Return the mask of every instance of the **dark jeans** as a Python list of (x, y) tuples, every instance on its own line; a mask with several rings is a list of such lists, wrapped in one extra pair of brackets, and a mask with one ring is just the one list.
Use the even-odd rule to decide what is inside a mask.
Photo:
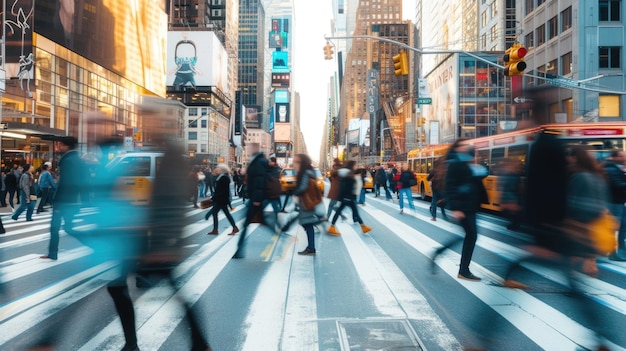
[(235, 226), (236, 228), (236, 224), (230, 212), (230, 207), (228, 204), (214, 204), (214, 205), (206, 216), (212, 215), (213, 219), (214, 229), (218, 229), (218, 214), (220, 210), (223, 211), (227, 219), (234, 229)]
[(37, 209), (37, 213), (41, 212), (42, 211), (44, 206), (48, 201), (50, 197), (51, 191), (51, 189), (47, 188), (45, 189), (40, 189), (41, 198)]
[(341, 203), (334, 216), (331, 223), (334, 225), (344, 208), (347, 206), (351, 208), (353, 216), (353, 220), (354, 222), (358, 222), (359, 224), (363, 224), (363, 222), (358, 212), (358, 209), (353, 199), (345, 199), (340, 201), (342, 202)]
[(476, 212), (464, 212), (465, 216), (459, 223), (463, 228), (465, 232), (465, 238), (456, 237), (446, 243), (435, 252), (435, 257), (451, 247), (463, 241), (463, 243), (459, 273), (466, 275), (470, 272), (469, 267), (477, 238)]
[(5, 189), (4, 191), (0, 191), (0, 206), (5, 207), (7, 206), (6, 198), (7, 192)]
[(381, 186), (384, 187), (386, 198), (388, 200), (392, 198), (392, 197), (389, 191), (388, 187), (386, 183), (377, 183), (375, 187), (376, 188), (375, 192), (377, 197), (380, 196), (380, 188)]
[[(433, 193), (431, 201), (430, 211), (432, 218), (436, 218), (437, 208), (438, 207), (440, 207), (442, 213), (442, 217), (447, 220), (447, 216), (445, 211), (445, 207), (444, 198), (440, 192), (437, 192), (433, 191)], [(443, 201), (439, 204), (438, 205), (439, 200)]]
[(59, 233), (61, 226), (63, 220), (64, 223), (64, 229), (67, 234), (74, 236), (79, 236), (75, 230), (73, 220), (75, 216), (79, 211), (78, 205), (57, 204), (53, 209), (52, 216), (50, 223), (50, 239), (48, 255), (51, 258), (55, 259), (58, 257)]
[(307, 234), (307, 238), (308, 244), (306, 249), (311, 251), (315, 251), (314, 234), (314, 225), (311, 223), (307, 224), (303, 224), (302, 226)]
[[(9, 205), (12, 207), (14, 207), (14, 203), (13, 200), (16, 194), (17, 190), (18, 189), (9, 189), (7, 190), (9, 197)], [(20, 204), (20, 201), (18, 197), (17, 202), (17, 204)]]
[(21, 213), (26, 210), (26, 220), (28, 221), (32, 221), (32, 215), (34, 211), (36, 200), (28, 200), (28, 202), (27, 203), (26, 193), (22, 190), (20, 190), (21, 204), (16, 210), (12, 216), (12, 219), (17, 220)]

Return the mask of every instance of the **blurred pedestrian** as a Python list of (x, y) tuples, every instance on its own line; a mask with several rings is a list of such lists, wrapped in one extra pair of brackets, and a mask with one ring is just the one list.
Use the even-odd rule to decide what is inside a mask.
[[(294, 168), (297, 173), (296, 180), (296, 187), (293, 193), (295, 196), (299, 196), (310, 190), (309, 187), (312, 186), (309, 181), (311, 179), (315, 179), (316, 176), (312, 166), (312, 162), (309, 156), (305, 154), (296, 154), (293, 161)], [(314, 234), (314, 224), (319, 223), (320, 219), (316, 214), (315, 209), (305, 209), (300, 206), (298, 214), (298, 221), (304, 229), (307, 235), (307, 247), (302, 251), (298, 252), (298, 254), (311, 256), (316, 254)]]
[(193, 205), (193, 208), (199, 208), (198, 203), (198, 189), (199, 185), (198, 172), (198, 167), (194, 166), (190, 168), (190, 169), (187, 175), (187, 196), (190, 200)]
[(274, 212), (274, 222), (275, 226), (278, 226), (278, 214), (283, 210), (281, 207), (281, 201), (282, 187), (280, 181), (280, 177), (281, 169), (277, 163), (276, 157), (270, 157), (269, 162), (268, 176), (267, 185), (267, 201), (271, 205)]
[(52, 176), (48, 169), (48, 164), (44, 163), (41, 167), (41, 173), (39, 177), (39, 190), (41, 199), (40, 200), (36, 213), (45, 212), (44, 205), (46, 204), (56, 188), (56, 185)]
[(17, 168), (17, 166), (9, 171), (5, 178), (5, 182), (6, 188), (8, 195), (8, 202), (11, 208), (15, 209), (14, 203), (14, 199), (17, 192), (17, 204), (21, 203), (19, 202), (19, 176), (21, 175)]
[(404, 197), (406, 196), (409, 207), (411, 211), (415, 213), (415, 209), (411, 187), (417, 184), (417, 180), (415, 174), (408, 169), (408, 164), (403, 164), (399, 173), (398, 181), (397, 181), (399, 201), (400, 213), (404, 213)]
[(219, 234), (218, 223), (218, 214), (220, 210), (223, 211), (232, 228), (232, 232), (228, 235), (233, 235), (239, 232), (239, 230), (230, 212), (230, 168), (225, 164), (222, 163), (213, 168), (213, 174), (216, 180), (215, 183), (215, 191), (212, 197), (213, 205), (204, 217), (206, 221), (211, 215), (213, 218), (213, 230), (208, 233), (210, 235), (215, 235)]
[(401, 189), (401, 184), (399, 184), (399, 176), (401, 172), (399, 172), (397, 168), (394, 166), (395, 167), (391, 167), (388, 171), (389, 187), (391, 193), (397, 195), (395, 196), (399, 199), (400, 198), (400, 194), (399, 190)]
[(238, 242), (238, 249), (232, 258), (244, 258), (245, 238), (248, 227), (253, 221), (256, 218), (260, 219), (261, 223), (264, 224), (263, 217), (263, 202), (266, 198), (267, 194), (267, 176), (269, 168), (269, 161), (261, 151), (258, 144), (252, 143), (249, 147), (249, 152), (252, 154), (246, 170), (246, 181), (247, 193), (250, 200), (248, 201), (245, 220), (243, 226), (243, 230), (240, 234)]
[(367, 172), (368, 171), (364, 168), (360, 168), (355, 171), (355, 176), (360, 177), (361, 181), (361, 185), (359, 193), (357, 194), (358, 198), (357, 200), (357, 204), (364, 205), (365, 205), (366, 195), (365, 183)]
[(445, 205), (446, 201), (444, 192), (445, 186), (445, 180), (447, 165), (445, 158), (441, 157), (434, 162), (433, 168), (427, 177), (427, 181), (431, 181), (431, 190), (432, 192), (430, 210), (432, 222), (437, 220), (437, 208), (438, 206), (441, 210), (443, 220), (448, 220), (445, 210)]
[(4, 170), (2, 170), (0, 174), (1, 187), (0, 188), (0, 207), (5, 207), (7, 206), (6, 197), (7, 193), (5, 180), (6, 178), (6, 174)]
[(335, 224), (339, 216), (341, 215), (344, 208), (349, 207), (352, 211), (353, 222), (357, 222), (360, 224), (363, 234), (371, 231), (371, 228), (365, 224), (360, 216), (356, 202), (355, 188), (354, 169), (355, 161), (350, 160), (345, 163), (344, 167), (339, 169), (337, 173), (340, 178), (340, 196), (339, 196), (341, 203), (334, 215), (330, 226), (327, 232), (331, 235), (338, 236), (342, 234), (336, 229)]
[(11, 218), (14, 220), (18, 219), (22, 212), (26, 210), (26, 221), (33, 221), (32, 217), (37, 199), (37, 196), (35, 190), (35, 185), (33, 173), (33, 168), (31, 164), (27, 164), (23, 166), (23, 172), (19, 180), (19, 184), (21, 203), (20, 205), (13, 214)]
[(626, 171), (625, 167), (626, 159), (626, 153), (622, 150), (614, 150), (604, 163), (604, 170), (609, 178), (610, 199), (610, 203), (609, 207), (612, 213), (620, 222), (617, 240), (617, 248), (615, 252), (609, 255), (609, 260), (620, 261), (626, 261), (626, 184)]
[(332, 211), (335, 209), (337, 203), (340, 199), (340, 179), (337, 172), (341, 167), (341, 161), (337, 158), (335, 158), (329, 175), (330, 181), (330, 187), (327, 196), (330, 199), (325, 219), (327, 220), (331, 218)]
[(481, 279), (473, 274), (469, 268), (477, 238), (477, 230), (476, 215), (482, 203), (487, 203), (488, 199), (486, 190), (482, 182), (483, 178), (487, 176), (487, 169), (483, 166), (474, 163), (474, 148), (466, 139), (459, 139), (452, 146), (447, 156), (448, 164), (446, 175), (446, 193), (447, 205), (453, 216), (465, 230), (465, 238), (455, 238), (436, 250), (432, 260), (433, 268), (436, 259), (440, 254), (451, 246), (463, 241), (460, 266), (457, 278), (470, 281), (480, 281)]
[(80, 211), (81, 197), (83, 190), (83, 185), (86, 181), (88, 176), (86, 167), (82, 161), (76, 148), (78, 141), (75, 137), (68, 136), (58, 138), (54, 143), (56, 150), (62, 153), (59, 163), (59, 177), (56, 189), (52, 217), (50, 223), (50, 241), (47, 255), (41, 256), (42, 259), (47, 259), (58, 260), (59, 232), (63, 221), (64, 224), (64, 231), (71, 235), (76, 235), (73, 222), (75, 215)]
[(521, 163), (519, 160), (505, 159), (498, 170), (498, 189), (501, 196), (499, 200), (503, 215), (509, 219), (509, 224), (507, 225), (507, 229), (512, 230), (518, 230), (520, 226), (522, 214), (521, 199)]
[(390, 192), (388, 188), (388, 175), (386, 171), (382, 165), (378, 165), (375, 174), (374, 178), (375, 184), (375, 197), (380, 197), (380, 187), (384, 188), (387, 201), (392, 199)]

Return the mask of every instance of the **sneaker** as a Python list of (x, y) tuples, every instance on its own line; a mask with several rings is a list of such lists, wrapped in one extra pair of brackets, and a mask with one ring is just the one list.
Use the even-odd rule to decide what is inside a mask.
[(460, 279), (477, 282), (482, 280), (480, 279), (482, 278), (477, 277), (470, 272), (465, 273), (461, 273), (459, 272), (457, 276)]
[(360, 225), (363, 232), (363, 234), (370, 232), (372, 230), (371, 227), (368, 226), (364, 224), (362, 224)]
[(334, 225), (332, 225), (328, 228), (327, 233), (331, 235), (338, 236), (342, 234), (336, 229), (336, 227)]
[(298, 252), (299, 255), (312, 256), (314, 256), (316, 253), (316, 251), (314, 250), (305, 249), (305, 250)]

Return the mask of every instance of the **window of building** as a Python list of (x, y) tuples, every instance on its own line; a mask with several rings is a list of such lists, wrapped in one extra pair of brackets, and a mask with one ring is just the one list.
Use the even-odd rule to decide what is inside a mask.
[(546, 1), (544, 0), (537, 0), (537, 7), (538, 7)]
[(534, 33), (532, 32), (525, 36), (525, 44), (527, 48), (535, 47), (534, 46)]
[(599, 47), (599, 68), (620, 68), (621, 47)]
[(197, 128), (197, 120), (190, 120), (188, 124), (189, 127), (192, 128)]
[(188, 135), (188, 140), (197, 140), (197, 132), (193, 131), (195, 132), (189, 132)]
[(548, 39), (551, 39), (557, 36), (558, 36), (558, 18), (557, 16), (553, 16), (548, 22)]
[(494, 0), (491, 4), (490, 8), (491, 12), (491, 18), (495, 18), (497, 15), (497, 2), (495, 1)]
[(599, 94), (599, 117), (619, 117), (620, 115), (621, 108), (620, 104), (621, 100), (619, 95), (607, 95)]
[(560, 15), (561, 17), (561, 31), (565, 31), (570, 28), (571, 28), (572, 22), (572, 10), (571, 6), (562, 11)]
[(567, 75), (571, 73), (572, 71), (572, 63), (573, 65), (572, 58), (572, 51), (561, 56), (561, 74), (563, 75)]
[(557, 76), (558, 73), (557, 60), (555, 59), (546, 64), (545, 70), (546, 76), (550, 75), (555, 76)]
[(198, 114), (198, 109), (196, 108), (189, 108), (188, 112), (189, 116), (197, 116)]
[(484, 11), (481, 14), (481, 20), (482, 26), (486, 26), (487, 20), (487, 13), (488, 12)]
[(539, 46), (545, 43), (546, 39), (546, 32), (545, 23), (537, 28), (535, 32), (536, 36), (537, 46)]
[(481, 37), (481, 47), (484, 48), (487, 46), (487, 41), (486, 34), (482, 34)]
[(203, 119), (205, 120), (201, 120), (201, 128), (207, 128), (207, 120)]
[(534, 9), (534, 0), (526, 0), (525, 3), (525, 15), (527, 15), (531, 13)]
[(498, 35), (497, 26), (498, 25), (493, 25), (495, 26), (492, 26), (490, 31), (491, 36), (491, 40), (493, 41), (497, 40)]
[(621, 0), (599, 0), (599, 21), (620, 21)]

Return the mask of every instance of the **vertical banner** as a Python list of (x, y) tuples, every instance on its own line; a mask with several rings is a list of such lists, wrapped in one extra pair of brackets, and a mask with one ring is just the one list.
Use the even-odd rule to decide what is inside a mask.
[(6, 31), (6, 48), (5, 46), (7, 76), (18, 78), (20, 87), (28, 97), (33, 97), (34, 86), (31, 87), (31, 82), (34, 78), (34, 68), (35, 60), (33, 55), (32, 30), (33, 26), (34, 0), (15, 0), (12, 2), (7, 1), (6, 6), (6, 19), (3, 30)]

